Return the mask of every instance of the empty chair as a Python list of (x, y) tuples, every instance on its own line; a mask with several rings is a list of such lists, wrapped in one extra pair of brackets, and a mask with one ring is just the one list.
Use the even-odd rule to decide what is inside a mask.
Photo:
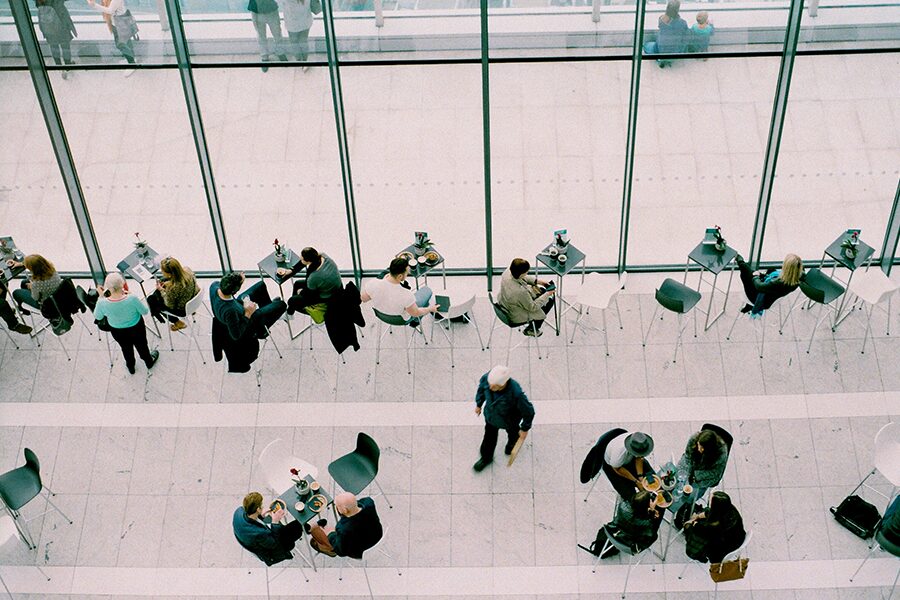
[[(0, 556), (6, 556), (8, 552), (13, 551), (13, 547), (17, 545), (19, 541), (23, 541), (13, 518), (7, 514), (0, 514)], [(1, 575), (0, 577), (0, 583), (3, 587), (11, 599), (14, 598)], [(49, 582), (51, 578), (37, 565), (35, 567)]]
[[(684, 314), (692, 310), (701, 299), (701, 294), (697, 291), (668, 277), (655, 292), (656, 305), (643, 341), (645, 347), (660, 306), (677, 314), (677, 335), (673, 363), (676, 362), (678, 349), (682, 342), (683, 333), (686, 326), (682, 324)], [(694, 319), (694, 338), (697, 334), (696, 327), (696, 313)]]
[[(489, 335), (489, 339), (486, 348), (490, 348), (492, 338), (494, 330), (499, 327), (496, 323), (498, 320), (509, 329), (509, 334), (506, 364), (509, 364), (509, 357), (512, 349), (518, 348), (522, 343), (526, 343), (530, 346), (533, 339), (538, 352), (538, 359), (541, 359), (540, 345), (538, 339), (538, 329), (534, 323), (513, 323), (510, 319), (508, 314), (499, 304), (494, 301), (491, 293), (489, 292), (488, 297), (494, 311), (495, 317), (494, 324)], [(512, 334), (514, 330), (519, 330), (524, 331), (527, 326), (531, 328), (534, 335), (525, 337), (525, 340), (520, 342), (512, 347)]]
[(891, 307), (891, 299), (899, 287), (885, 275), (881, 269), (876, 268), (855, 273), (848, 286), (848, 291), (856, 295), (869, 308), (863, 307), (867, 319), (866, 328), (861, 353), (864, 353), (867, 340), (871, 327), (871, 317), (876, 307), (884, 308), (886, 304), (887, 320), (886, 335), (890, 335)]
[(303, 460), (291, 455), (291, 449), (288, 444), (279, 438), (272, 441), (264, 447), (258, 459), (261, 470), (266, 483), (276, 497), (293, 486), (293, 477), (290, 471), (292, 468), (298, 470), (300, 476), (311, 475), (314, 479), (318, 479), (318, 470), (314, 466)]
[[(484, 350), (484, 345), (481, 338), (480, 331), (474, 313), (474, 306), (476, 298), (474, 293), (469, 299), (457, 304), (451, 304), (446, 312), (437, 311), (444, 318), (439, 322), (439, 328), (450, 344), (451, 368), (455, 367), (454, 358), (455, 334), (452, 319), (465, 319), (473, 323), (476, 331), (481, 349)], [(432, 327), (432, 342), (434, 334), (434, 327)]]
[[(411, 374), (411, 365), (409, 349), (414, 339), (414, 335), (410, 336), (406, 328), (411, 325), (412, 319), (407, 319), (400, 315), (388, 315), (372, 308), (378, 320), (378, 337), (376, 349), (376, 364), (380, 364), (380, 352), (382, 341), (384, 336), (391, 332), (393, 327), (401, 327), (404, 332), (404, 338), (406, 341), (406, 354), (408, 374)], [(422, 327), (421, 317), (416, 317), (419, 321), (414, 328), (414, 332), (422, 335), (426, 345), (428, 343)], [(388, 328), (382, 333), (382, 324), (387, 324)]]
[(811, 333), (806, 353), (810, 352), (815, 333), (823, 318), (827, 316), (823, 311), (826, 306), (835, 312), (831, 330), (835, 330), (838, 307), (832, 303), (844, 294), (845, 288), (832, 278), (826, 275), (819, 268), (812, 268), (807, 272), (806, 276), (800, 283), (800, 291), (811, 301), (820, 305), (816, 321)]
[[(883, 426), (876, 435), (875, 440), (873, 467), (857, 486), (850, 495), (855, 494), (858, 489), (864, 486), (871, 491), (889, 500), (893, 498), (900, 486), (900, 423), (891, 422)], [(867, 484), (867, 480), (877, 472), (880, 472), (894, 488), (890, 493), (886, 494), (878, 488)]]
[(361, 431), (357, 437), (357, 442), (355, 450), (331, 462), (328, 467), (329, 473), (338, 486), (344, 490), (358, 496), (373, 481), (391, 509), (392, 505), (376, 479), (379, 467), (380, 450), (374, 439)]
[(38, 458), (29, 448), (24, 448), (24, 455), (27, 464), (0, 475), (0, 497), (12, 516), (16, 527), (22, 535), (23, 540), (31, 550), (37, 547), (28, 529), (27, 522), (47, 514), (50, 510), (45, 511), (28, 519), (23, 518), (18, 511), (43, 491), (49, 505), (67, 520), (70, 524), (74, 523), (51, 501), (50, 497), (55, 495), (50, 489), (43, 485), (40, 474), (40, 464)]
[[(190, 342), (195, 343), (204, 365), (206, 362), (196, 336), (196, 314), (201, 307), (206, 309), (208, 315), (212, 318), (211, 314), (203, 301), (203, 296), (204, 292), (203, 287), (198, 284), (198, 293), (185, 304), (185, 309), (184, 322), (187, 323), (190, 330), (190, 334), (185, 334), (184, 329), (178, 330), (178, 333), (189, 336), (189, 346), (188, 350), (190, 353)], [(167, 310), (162, 310), (160, 314), (166, 317), (181, 319), (182, 317)], [(174, 352), (174, 348), (171, 328), (169, 328), (169, 333), (170, 349)]]
[(606, 318), (606, 313), (611, 301), (615, 304), (616, 312), (619, 323), (619, 328), (623, 329), (620, 311), (617, 300), (618, 294), (624, 287), (627, 277), (627, 272), (623, 272), (615, 280), (610, 276), (594, 273), (588, 274), (579, 292), (577, 302), (580, 306), (574, 325), (570, 343), (574, 343), (575, 335), (579, 326), (585, 329), (598, 329), (584, 325), (582, 318), (592, 308), (600, 310), (606, 355), (609, 356), (609, 348)]

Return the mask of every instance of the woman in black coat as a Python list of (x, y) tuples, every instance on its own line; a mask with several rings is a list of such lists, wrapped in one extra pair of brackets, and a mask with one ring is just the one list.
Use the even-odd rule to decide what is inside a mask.
[(694, 560), (714, 563), (721, 562), (726, 555), (740, 547), (746, 536), (741, 517), (726, 493), (719, 491), (713, 493), (708, 507), (702, 511), (694, 514), (684, 525), (687, 556)]
[(797, 288), (803, 275), (803, 266), (800, 257), (794, 254), (787, 254), (783, 261), (781, 269), (771, 269), (764, 274), (760, 273), (754, 274), (748, 265), (740, 255), (736, 257), (742, 283), (748, 302), (740, 311), (745, 313), (750, 312), (754, 315), (759, 315), (765, 310), (771, 307), (776, 300), (789, 294)]
[(635, 554), (649, 547), (657, 539), (658, 531), (663, 515), (662, 509), (656, 509), (656, 494), (644, 491), (638, 491), (630, 501), (623, 501), (619, 503), (613, 520), (609, 525), (612, 530), (617, 541), (627, 544), (633, 549)]

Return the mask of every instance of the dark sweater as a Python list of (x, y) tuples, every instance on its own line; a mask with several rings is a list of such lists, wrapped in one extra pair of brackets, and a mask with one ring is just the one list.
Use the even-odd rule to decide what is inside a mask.
[(343, 517), (337, 522), (334, 532), (329, 533), (328, 538), (336, 554), (353, 558), (362, 559), (363, 552), (376, 545), (383, 535), (383, 529), (373, 501), (369, 496), (358, 500), (358, 505), (361, 511), (350, 517)]
[(736, 508), (732, 506), (731, 513), (724, 518), (718, 523), (711, 523), (705, 518), (685, 526), (685, 533), (686, 553), (690, 558), (702, 562), (720, 562), (729, 553), (737, 549), (743, 542), (746, 534), (743, 526), (742, 519)]
[(629, 545), (638, 552), (650, 546), (657, 539), (658, 531), (662, 518), (662, 508), (651, 515), (636, 515), (630, 501), (619, 502), (615, 516), (610, 527), (615, 530), (615, 538), (619, 541)]
[(313, 271), (308, 274), (306, 280), (307, 289), (317, 294), (318, 298), (323, 301), (327, 300), (338, 290), (342, 288), (342, 282), (338, 267), (334, 261), (329, 257), (325, 255), (321, 255), (321, 264)]
[(521, 387), (515, 380), (509, 379), (505, 388), (498, 392), (491, 391), (487, 379), (488, 375), (486, 372), (480, 379), (476, 395), (476, 405), (480, 407), (484, 406), (484, 414), (486, 422), (498, 428), (507, 430), (516, 429), (527, 431), (531, 428), (535, 413), (533, 405), (528, 399)]
[(213, 282), (210, 287), (210, 302), (213, 315), (219, 321), (226, 327), (229, 337), (235, 341), (240, 340), (244, 335), (250, 325), (250, 320), (245, 316), (242, 302), (233, 297), (229, 300), (223, 300), (218, 293), (220, 285), (219, 282)]

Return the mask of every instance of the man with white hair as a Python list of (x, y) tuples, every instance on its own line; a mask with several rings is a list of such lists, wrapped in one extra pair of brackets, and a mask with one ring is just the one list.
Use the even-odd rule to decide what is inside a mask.
[(476, 394), (476, 403), (475, 414), (480, 416), (484, 407), (485, 431), (480, 450), (480, 457), (473, 467), (476, 472), (480, 472), (492, 461), (498, 438), (499, 429), (505, 429), (509, 438), (505, 448), (505, 454), (510, 455), (519, 438), (524, 439), (531, 427), (535, 413), (533, 406), (518, 383), (510, 377), (510, 369), (504, 365), (497, 365), (481, 377)]
[(352, 493), (344, 492), (334, 498), (335, 507), (339, 515), (339, 519), (335, 527), (326, 529), (327, 523), (321, 520), (307, 529), (312, 538), (311, 544), (314, 549), (331, 556), (345, 556), (361, 560), (364, 552), (379, 542), (384, 532), (373, 501), (369, 496), (358, 500)]

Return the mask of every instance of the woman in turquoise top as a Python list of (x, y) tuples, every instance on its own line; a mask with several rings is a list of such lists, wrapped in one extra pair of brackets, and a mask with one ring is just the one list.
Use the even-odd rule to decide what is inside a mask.
[(106, 278), (103, 286), (97, 286), (101, 296), (94, 311), (95, 320), (101, 320), (106, 318), (111, 329), (111, 335), (121, 347), (128, 370), (131, 374), (135, 374), (135, 349), (150, 370), (158, 359), (160, 352), (149, 350), (143, 319), (143, 315), (148, 314), (149, 308), (137, 297), (129, 294), (124, 288), (125, 284), (124, 279), (120, 273), (109, 273)]

